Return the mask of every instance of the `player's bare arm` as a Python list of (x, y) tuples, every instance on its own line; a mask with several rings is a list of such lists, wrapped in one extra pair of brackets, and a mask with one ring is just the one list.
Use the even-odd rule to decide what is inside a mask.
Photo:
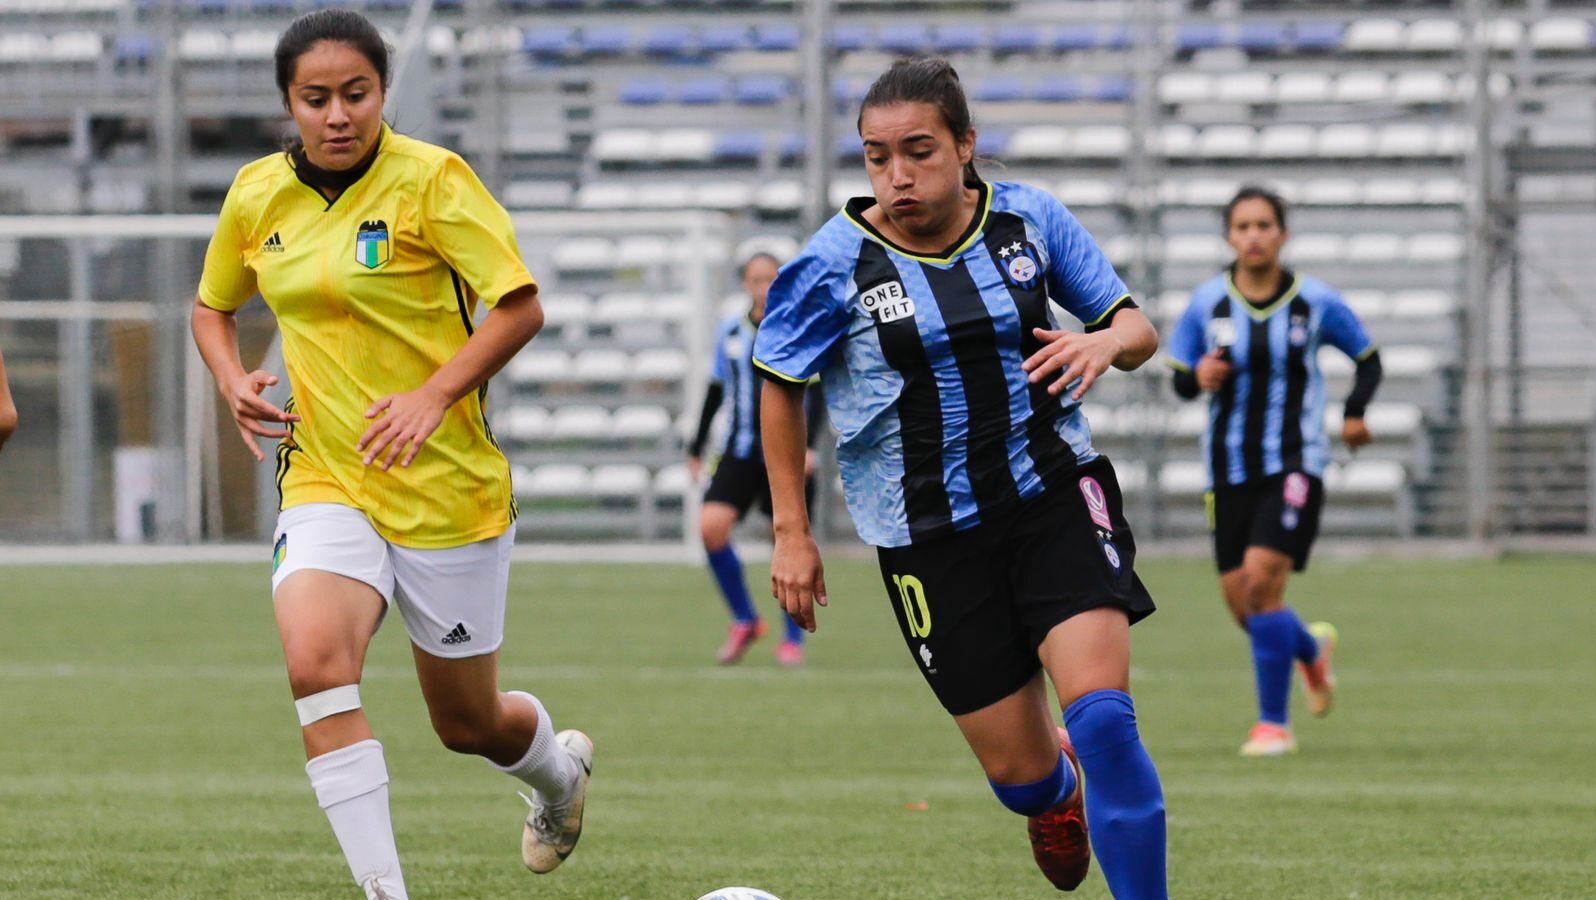
[[(279, 382), (277, 376), (263, 370), (246, 371), (239, 355), (235, 314), (210, 308), (196, 298), (191, 313), (191, 328), (196, 344), (228, 407), (243, 442), (258, 462), (267, 458), (255, 438), (281, 439), (289, 435), (285, 425), (301, 420), (298, 415), (288, 413), (263, 399), (260, 395), (266, 388)], [(277, 428), (262, 423), (276, 423)]]
[(1047, 389), (1056, 396), (1078, 379), (1080, 383), (1072, 394), (1073, 399), (1080, 400), (1095, 382), (1110, 366), (1125, 371), (1134, 370), (1147, 361), (1158, 349), (1157, 330), (1140, 310), (1127, 308), (1115, 312), (1109, 328), (1089, 333), (1078, 333), (1065, 330), (1034, 329), (1033, 334), (1046, 344), (1022, 364), (1031, 383), (1039, 383), (1055, 372), (1063, 372)]
[(0, 447), (1, 449), (15, 431), (18, 423), (18, 413), (10, 391), (6, 375), (3, 355), (0, 355)]
[(767, 382), (763, 388), (761, 411), (762, 437), (772, 499), (775, 542), (771, 575), (773, 593), (785, 611), (807, 631), (813, 632), (816, 627), (814, 605), (828, 605), (821, 557), (811, 532), (805, 502), (803, 480), (807, 448), (802, 385), (790, 386)]

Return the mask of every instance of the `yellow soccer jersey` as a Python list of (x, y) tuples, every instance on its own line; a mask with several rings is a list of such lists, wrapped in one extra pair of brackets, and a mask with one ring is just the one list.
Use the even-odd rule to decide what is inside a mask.
[(464, 161), (450, 151), (384, 129), (370, 169), (333, 202), (299, 179), (287, 154), (278, 153), (242, 167), (228, 193), (205, 258), (199, 300), (218, 311), (234, 311), (258, 291), (277, 317), (292, 391), (292, 411), (303, 417), (277, 449), (277, 480), (283, 508), (314, 502), (339, 503), (363, 510), (386, 540), (415, 549), (452, 547), (501, 535), (515, 516), (509, 466), (487, 426), (481, 390), (454, 404), (408, 468), (365, 466), (355, 443), (370, 424), (363, 413), (377, 398), (418, 388), (468, 341), (478, 296), (490, 306), (511, 291), (535, 283), (521, 259), (510, 218)]

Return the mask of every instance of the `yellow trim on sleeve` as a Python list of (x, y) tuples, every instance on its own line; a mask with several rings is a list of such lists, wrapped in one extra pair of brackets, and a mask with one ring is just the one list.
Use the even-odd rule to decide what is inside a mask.
[(1186, 373), (1192, 373), (1193, 369), (1173, 357), (1166, 357), (1166, 363), (1172, 368), (1178, 371)]
[(1377, 344), (1371, 343), (1366, 349), (1356, 356), (1354, 357), (1354, 361), (1361, 362), (1366, 359), (1374, 353), (1378, 351), (1379, 348)]
[(1094, 327), (1102, 323), (1110, 317), (1126, 302), (1132, 299), (1132, 294), (1127, 292), (1113, 302), (1109, 308), (1095, 320), (1089, 323), (1085, 323), (1085, 327), (1089, 328)]
[(809, 379), (796, 378), (773, 369), (756, 358), (751, 358), (754, 365), (765, 372), (775, 376), (780, 379), (787, 382), (799, 385), (808, 385)]

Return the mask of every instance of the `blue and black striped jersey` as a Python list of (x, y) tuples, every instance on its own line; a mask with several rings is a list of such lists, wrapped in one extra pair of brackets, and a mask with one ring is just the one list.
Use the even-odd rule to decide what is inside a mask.
[(745, 313), (727, 317), (718, 329), (710, 376), (712, 383), (720, 384), (730, 404), (723, 455), (763, 462), (759, 428), (759, 400), (761, 385), (752, 364), (754, 343), (758, 328)]
[(1235, 374), (1211, 400), (1209, 422), (1202, 444), (1211, 486), (1240, 484), (1299, 468), (1319, 478), (1329, 461), (1329, 439), (1324, 429), (1325, 385), (1316, 356), (1325, 343), (1360, 361), (1377, 349), (1358, 318), (1333, 289), (1320, 280), (1285, 271), (1280, 295), (1260, 308), (1242, 297), (1228, 272), (1207, 281), (1194, 291), (1191, 303), (1175, 327), (1167, 348), (1172, 367), (1192, 371), (1203, 356), (1218, 348), (1226, 348)]
[(754, 364), (771, 379), (800, 383), (819, 373), (831, 420), (839, 432), (838, 453), (845, 496), (859, 535), (867, 543), (884, 547), (905, 546), (962, 531), (1063, 483), (1078, 464), (1097, 457), (1080, 404), (1029, 383), (1020, 363), (1041, 348), (1031, 329), (1058, 327), (1049, 298), (1092, 328), (1106, 326), (1116, 308), (1134, 305), (1125, 286), (1089, 234), (1055, 197), (1029, 186), (999, 182), (982, 185), (979, 209), (967, 232), (940, 256), (917, 255), (893, 244), (864, 220), (874, 198), (855, 198), (814, 235), (800, 255), (783, 267), (769, 293), (767, 311), (756, 341)]

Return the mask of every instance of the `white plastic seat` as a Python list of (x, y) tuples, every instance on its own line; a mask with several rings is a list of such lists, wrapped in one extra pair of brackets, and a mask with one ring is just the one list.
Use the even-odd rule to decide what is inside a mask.
[(556, 440), (595, 440), (608, 436), (610, 429), (610, 415), (603, 407), (586, 405), (573, 405), (555, 409), (550, 420), (550, 436)]
[(593, 307), (593, 322), (610, 325), (649, 320), (651, 315), (650, 304), (650, 295), (630, 292), (616, 292), (603, 295), (595, 300)]
[(1192, 293), (1188, 290), (1174, 289), (1166, 289), (1159, 295), (1154, 306), (1154, 311), (1159, 318), (1172, 322), (1180, 317), (1189, 305)]
[(631, 367), (628, 355), (622, 351), (610, 349), (595, 349), (581, 352), (573, 360), (572, 375), (576, 380), (602, 384), (620, 383), (626, 380)]
[(1116, 479), (1122, 491), (1128, 494), (1134, 494), (1146, 489), (1148, 481), (1147, 464), (1140, 460), (1124, 460), (1115, 462), (1115, 473)]
[(1222, 262), (1227, 256), (1229, 249), (1223, 238), (1216, 234), (1180, 234), (1170, 236), (1165, 240), (1164, 249), (1165, 259), (1172, 263), (1197, 264), (1208, 265)]
[(573, 190), (567, 182), (538, 180), (511, 182), (505, 189), (504, 196), (505, 204), (508, 208), (519, 209), (537, 209), (564, 208), (573, 204)]
[(1186, 71), (1168, 72), (1159, 79), (1158, 88), (1158, 97), (1161, 102), (1168, 104), (1199, 103), (1209, 100), (1214, 95), (1214, 79), (1205, 73)]
[(428, 53), (434, 57), (454, 57), (457, 53), (458, 40), (455, 31), (450, 27), (443, 25), (435, 25), (428, 28), (425, 39)]
[(653, 148), (653, 159), (665, 162), (707, 162), (714, 156), (715, 134), (708, 129), (696, 128), (678, 128), (658, 132)]
[(1428, 125), (1417, 123), (1400, 123), (1381, 126), (1376, 133), (1375, 154), (1381, 157), (1414, 158), (1434, 155), (1436, 142), (1434, 130)]
[(1197, 154), (1202, 157), (1213, 158), (1239, 159), (1253, 155), (1257, 140), (1257, 133), (1252, 127), (1239, 125), (1221, 125), (1204, 128), (1198, 137)]
[(1338, 493), (1357, 495), (1389, 495), (1402, 488), (1407, 482), (1406, 472), (1401, 463), (1393, 460), (1365, 459), (1352, 461), (1343, 467), (1337, 488)]
[(1457, 156), (1466, 153), (1473, 140), (1474, 130), (1467, 126), (1454, 123), (1446, 123), (1436, 127), (1434, 134), (1434, 153), (1440, 156)]
[(695, 205), (705, 208), (717, 210), (733, 210), (745, 208), (755, 203), (755, 192), (752, 186), (740, 182), (718, 181), (697, 184), (693, 190)]
[(633, 368), (633, 375), (637, 380), (652, 381), (679, 381), (687, 375), (689, 368), (687, 357), (682, 351), (673, 349), (653, 349), (639, 352), (634, 359)]
[(518, 27), (507, 25), (490, 25), (463, 31), (459, 37), (458, 46), (461, 53), (468, 55), (501, 54), (514, 52), (522, 49), (523, 33)]
[(1360, 185), (1352, 179), (1326, 178), (1308, 180), (1303, 187), (1301, 195), (1301, 202), (1306, 205), (1331, 206), (1346, 206), (1357, 205), (1360, 197)]
[(1090, 403), (1082, 403), (1080, 410), (1087, 420), (1091, 433), (1095, 436), (1113, 436), (1122, 433), (1115, 427), (1116, 419), (1114, 407), (1104, 404)]
[(1112, 236), (1101, 242), (1101, 248), (1112, 264), (1116, 266), (1122, 266), (1130, 264), (1139, 258), (1140, 248), (1137, 238), (1131, 235), (1120, 234)]
[[(1327, 345), (1321, 345), (1317, 360), (1319, 369), (1324, 376), (1331, 377), (1345, 377), (1351, 375), (1355, 369), (1355, 363), (1338, 350)], [(1382, 349), (1382, 364), (1387, 351)]]
[(531, 127), (511, 121), (504, 136), (503, 148), (506, 153), (513, 155), (533, 156), (544, 155), (557, 155), (566, 153), (570, 146), (569, 138), (563, 129), (556, 127)]
[(1204, 463), (1190, 460), (1172, 460), (1164, 464), (1160, 471), (1159, 478), (1160, 490), (1165, 494), (1177, 496), (1201, 494), (1207, 488), (1207, 473)]
[(1113, 125), (1095, 125), (1076, 128), (1069, 144), (1069, 155), (1078, 158), (1092, 158), (1111, 159), (1121, 157), (1128, 151), (1130, 144), (1130, 135), (1124, 127)]
[(1458, 205), (1464, 202), (1466, 195), (1464, 184), (1460, 179), (1443, 177), (1428, 179), (1422, 184), (1421, 193), (1421, 202), (1430, 205)]
[(1192, 178), (1185, 183), (1181, 192), (1183, 202), (1189, 205), (1199, 207), (1223, 207), (1234, 195), (1240, 186), (1235, 180), (1212, 178)]
[(1077, 207), (1110, 206), (1118, 202), (1124, 197), (1123, 185), (1104, 179), (1066, 179), (1059, 182), (1054, 189), (1054, 195), (1068, 206)]
[(1389, 233), (1365, 233), (1352, 236), (1347, 242), (1345, 248), (1345, 258), (1349, 263), (1380, 263), (1394, 261), (1402, 257), (1404, 249), (1400, 235)]
[(835, 208), (839, 208), (855, 197), (872, 195), (872, 189), (867, 179), (849, 178), (834, 179), (829, 187), (828, 198), (830, 205)]
[(1435, 351), (1427, 347), (1417, 346), (1396, 346), (1381, 349), (1382, 369), (1392, 377), (1417, 378), (1429, 377), (1435, 372), (1439, 364)]
[(1422, 411), (1417, 405), (1409, 403), (1376, 403), (1369, 406), (1365, 412), (1365, 422), (1375, 434), (1402, 437), (1411, 436), (1419, 431), (1423, 417)]
[(1461, 258), (1464, 250), (1464, 241), (1461, 235), (1449, 232), (1437, 232), (1416, 234), (1409, 237), (1407, 244), (1407, 260), (1419, 263), (1437, 263), (1452, 262)]
[(670, 414), (661, 406), (627, 406), (616, 410), (611, 419), (611, 432), (614, 437), (625, 439), (656, 438), (668, 432), (671, 426)]
[(549, 383), (565, 381), (571, 377), (572, 362), (568, 353), (558, 350), (548, 350), (535, 347), (519, 354), (511, 360), (507, 368), (512, 381), (519, 383)]
[(83, 31), (69, 31), (55, 35), (50, 42), (50, 58), (58, 62), (84, 62), (96, 60), (103, 52), (103, 39), (98, 33)]
[(613, 269), (615, 262), (615, 245), (612, 241), (601, 238), (577, 238), (566, 240), (556, 245), (553, 255), (553, 261), (556, 268), (562, 271), (603, 271)]
[(794, 181), (775, 181), (757, 188), (755, 195), (755, 204), (762, 210), (773, 212), (792, 212), (801, 208), (804, 202), (804, 189), (801, 183)]
[(1437, 104), (1450, 102), (1456, 95), (1456, 86), (1452, 78), (1444, 73), (1431, 70), (1412, 70), (1399, 73), (1390, 82), (1390, 96), (1396, 102), (1408, 104)]
[(1218, 78), (1214, 87), (1214, 97), (1217, 101), (1229, 103), (1260, 104), (1268, 102), (1274, 97), (1274, 80), (1268, 73), (1243, 71), (1224, 75)]
[(235, 32), (231, 38), (231, 52), (234, 58), (247, 61), (260, 61), (273, 59), (279, 35), (275, 32), (262, 29), (251, 29)]
[(1403, 24), (1399, 20), (1370, 18), (1357, 20), (1350, 23), (1343, 34), (1342, 46), (1346, 51), (1362, 53), (1383, 53), (1401, 50), (1404, 44), (1405, 32)]
[(545, 408), (533, 406), (512, 406), (496, 418), (495, 431), (500, 437), (513, 440), (529, 441), (541, 439), (547, 436), (550, 430), (550, 414)]
[(692, 185), (678, 182), (644, 184), (636, 188), (634, 192), (636, 206), (647, 209), (663, 209), (680, 210), (694, 207), (697, 197)]
[(598, 133), (594, 139), (591, 152), (594, 158), (601, 162), (643, 162), (653, 159), (655, 142), (653, 132), (645, 129), (610, 129)]
[(531, 470), (524, 485), (516, 485), (518, 494), (532, 498), (567, 498), (587, 496), (591, 494), (591, 476), (585, 467), (573, 464), (547, 464)]
[(1178, 406), (1169, 417), (1166, 428), (1169, 435), (1185, 438), (1199, 437), (1207, 428), (1210, 412), (1206, 404), (1191, 403)]
[(733, 252), (733, 259), (744, 260), (757, 253), (767, 253), (781, 261), (789, 260), (796, 256), (802, 248), (800, 242), (789, 235), (781, 234), (758, 234), (744, 239), (738, 243)]
[(1165, 158), (1175, 158), (1195, 156), (1197, 141), (1197, 132), (1192, 126), (1181, 123), (1168, 123), (1159, 130), (1157, 149)]
[(1342, 297), (1347, 306), (1363, 320), (1384, 318), (1389, 308), (1388, 296), (1384, 291), (1369, 289), (1343, 291)]
[(1429, 289), (1412, 289), (1395, 292), (1390, 298), (1390, 315), (1395, 318), (1414, 319), (1438, 319), (1452, 314), (1455, 310), (1455, 302), (1453, 296), (1445, 291)]
[(1283, 104), (1304, 103), (1321, 103), (1329, 101), (1333, 95), (1333, 84), (1329, 75), (1319, 72), (1284, 72), (1274, 81), (1275, 101)]
[(1260, 130), (1257, 148), (1258, 156), (1275, 159), (1288, 158), (1306, 158), (1313, 155), (1317, 133), (1311, 126), (1301, 125), (1270, 125)]
[(1011, 138), (1006, 155), (1013, 159), (1034, 160), (1061, 160), (1069, 154), (1071, 147), (1071, 135), (1068, 129), (1057, 126), (1026, 126), (1015, 130)]
[(50, 54), (50, 41), (45, 35), (25, 32), (0, 33), (0, 63), (25, 63), (47, 59)]
[(1525, 31), (1523, 24), (1516, 19), (1504, 18), (1497, 18), (1484, 23), (1481, 28), (1484, 38), (1491, 48), (1498, 50), (1511, 50), (1517, 47), (1524, 37)]
[(181, 59), (197, 62), (213, 62), (229, 58), (230, 46), (227, 36), (222, 32), (203, 29), (190, 29), (180, 36), (178, 44), (178, 54)]
[(1317, 147), (1318, 156), (1325, 158), (1363, 158), (1372, 154), (1375, 142), (1374, 129), (1367, 125), (1356, 123), (1346, 123), (1327, 126), (1320, 130)]
[(656, 496), (684, 497), (690, 493), (696, 492), (696, 487), (685, 465), (678, 464), (664, 467), (656, 473), (653, 480), (653, 488)]
[(1345, 255), (1345, 239), (1340, 235), (1324, 233), (1309, 233), (1295, 236), (1286, 244), (1285, 253), (1294, 260), (1305, 263), (1339, 262)]
[(671, 261), (673, 254), (670, 242), (663, 237), (649, 236), (633, 236), (620, 239), (617, 244), (616, 255), (616, 263), (623, 267), (648, 267), (660, 265)]
[(1421, 183), (1409, 178), (1380, 178), (1370, 180), (1364, 184), (1362, 195), (1363, 203), (1371, 205), (1412, 205), (1422, 202)]
[(581, 185), (577, 190), (575, 196), (575, 204), (578, 208), (607, 210), (631, 208), (634, 203), (635, 188), (631, 185), (619, 182), (603, 181), (591, 181)]
[(1529, 33), (1530, 42), (1535, 49), (1542, 51), (1564, 51), (1577, 52), (1590, 50), (1592, 46), (1592, 22), (1584, 19), (1568, 17), (1551, 17), (1535, 22), (1530, 26)]
[(1349, 71), (1339, 75), (1336, 80), (1333, 98), (1337, 103), (1364, 103), (1384, 100), (1391, 96), (1392, 91), (1389, 76), (1383, 71)]
[(576, 294), (555, 294), (546, 296), (539, 295), (546, 324), (550, 326), (565, 327), (588, 322), (592, 317), (592, 304), (587, 296)]
[(1461, 46), (1464, 34), (1461, 22), (1456, 19), (1429, 18), (1416, 20), (1407, 25), (1406, 46), (1409, 51), (1419, 53), (1451, 52)]
[(627, 497), (641, 501), (648, 492), (652, 483), (652, 477), (644, 466), (633, 464), (609, 464), (595, 467), (591, 473), (589, 489), (596, 496), (612, 498)]

